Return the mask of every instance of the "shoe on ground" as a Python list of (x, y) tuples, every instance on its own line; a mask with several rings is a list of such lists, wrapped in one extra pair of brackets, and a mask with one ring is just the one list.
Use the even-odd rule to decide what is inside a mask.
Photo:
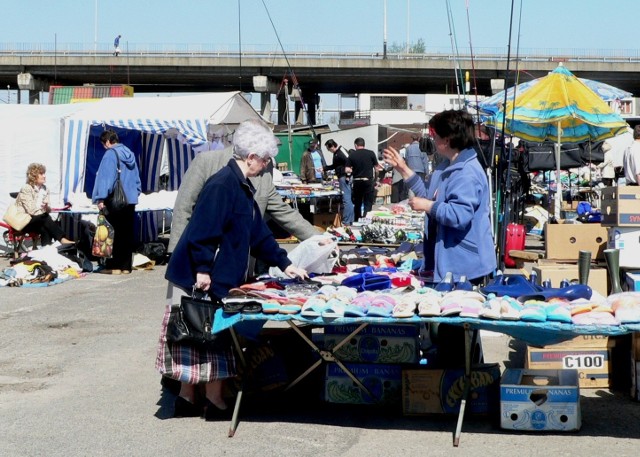
[(218, 421), (227, 420), (231, 419), (233, 411), (230, 407), (223, 410), (214, 405), (210, 400), (206, 399), (205, 402), (205, 406), (204, 419), (207, 421)]
[(122, 271), (119, 269), (104, 269), (97, 271), (97, 273), (111, 275), (118, 275), (122, 274)]
[(162, 387), (172, 394), (178, 396), (179, 393), (181, 388), (181, 382), (165, 376), (161, 376), (161, 383)]
[(187, 400), (183, 397), (177, 396), (174, 405), (174, 417), (200, 417), (203, 411), (202, 407), (192, 403)]
[(123, 275), (127, 275), (131, 273), (131, 271), (129, 270), (121, 270), (121, 274)]

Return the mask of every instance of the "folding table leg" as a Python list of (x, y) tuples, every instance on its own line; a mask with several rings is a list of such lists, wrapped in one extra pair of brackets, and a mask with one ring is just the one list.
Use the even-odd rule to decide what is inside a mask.
[(240, 360), (241, 365), (245, 368), (244, 373), (245, 373), (240, 384), (240, 388), (237, 394), (230, 426), (228, 433), (228, 437), (233, 437), (237, 428), (239, 412), (242, 399), (243, 392), (246, 374), (246, 362), (236, 333), (233, 327), (229, 329), (231, 334), (235, 350)]
[(351, 333), (344, 338), (334, 347), (332, 351), (327, 351), (319, 349), (292, 321), (287, 321), (288, 323), (298, 334), (320, 357), (316, 362), (290, 384), (285, 390), (289, 390), (291, 388), (304, 378), (324, 361), (327, 362), (334, 362), (353, 380), (356, 385), (373, 398), (371, 393), (361, 382), (358, 378), (353, 375), (350, 371), (340, 360), (336, 358), (334, 352), (346, 343), (368, 325), (368, 323), (362, 323)]
[(465, 365), (464, 384), (462, 397), (455, 431), (453, 441), (453, 446), (458, 448), (460, 439), (463, 420), (465, 412), (466, 404), (470, 388), (471, 366), (473, 354), (477, 338), (477, 330), (470, 328), (469, 324), (464, 324), (465, 350)]

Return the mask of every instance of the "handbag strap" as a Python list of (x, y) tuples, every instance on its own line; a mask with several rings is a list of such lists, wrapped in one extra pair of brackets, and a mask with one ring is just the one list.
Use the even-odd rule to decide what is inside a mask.
[(117, 179), (119, 179), (121, 171), (120, 161), (119, 156), (116, 150), (114, 149), (113, 151), (115, 155), (117, 162)]

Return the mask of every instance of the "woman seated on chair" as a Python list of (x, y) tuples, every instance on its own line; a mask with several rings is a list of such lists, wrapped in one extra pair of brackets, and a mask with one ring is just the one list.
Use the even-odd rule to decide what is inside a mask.
[(46, 178), (46, 168), (43, 164), (37, 163), (31, 163), (27, 169), (26, 175), (27, 179), (25, 184), (16, 197), (16, 205), (21, 209), (31, 216), (31, 220), (21, 231), (25, 233), (35, 233), (39, 234), (42, 246), (51, 244), (53, 240), (58, 241), (63, 244), (69, 244), (74, 242), (65, 237), (62, 229), (50, 216), (51, 209), (49, 205), (49, 189), (45, 186)]

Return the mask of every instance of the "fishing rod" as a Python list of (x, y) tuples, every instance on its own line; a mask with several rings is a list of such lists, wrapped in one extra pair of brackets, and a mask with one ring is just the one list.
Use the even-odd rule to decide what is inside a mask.
[[(266, 0), (261, 0), (266, 12), (273, 29), (282, 52), (286, 62), (291, 78), (293, 84), (293, 88), (297, 90), (301, 105), (302, 111), (306, 114), (308, 119), (308, 113), (306, 109), (301, 90), (296, 76), (291, 65), (286, 52), (282, 43), (265, 1)], [(314, 138), (318, 137), (312, 124), (310, 126)], [(287, 105), (287, 112), (289, 108)]]
[[(501, 208), (504, 197), (504, 189), (500, 189), (500, 182), (504, 173), (504, 166), (502, 158), (505, 154), (505, 143), (506, 113), (503, 111), (502, 129), (502, 141), (500, 145), (500, 155), (496, 157), (494, 149), (494, 159), (497, 164), (496, 185), (496, 214), (501, 214)], [(500, 220), (497, 216), (495, 220), (495, 231), (498, 235), (498, 240), (496, 253), (499, 268), (504, 270), (504, 264), (503, 255), (506, 232), (506, 226), (504, 223), (504, 217)], [(507, 61), (505, 73), (505, 91), (503, 106), (506, 110), (507, 99), (510, 63), (511, 61), (511, 48), (513, 24), (513, 17), (515, 0), (511, 0), (510, 17), (507, 50)]]
[[(449, 0), (446, 0), (446, 6), (449, 30), (449, 34), (453, 53), (455, 57), (454, 62), (454, 72), (456, 85), (456, 89), (460, 106), (462, 106), (461, 91), (461, 85), (460, 81), (462, 78), (462, 76), (459, 64), (459, 55), (457, 47), (457, 40), (455, 36), (455, 27), (453, 23), (453, 19)], [(464, 88), (462, 88), (462, 92), (464, 93)]]

